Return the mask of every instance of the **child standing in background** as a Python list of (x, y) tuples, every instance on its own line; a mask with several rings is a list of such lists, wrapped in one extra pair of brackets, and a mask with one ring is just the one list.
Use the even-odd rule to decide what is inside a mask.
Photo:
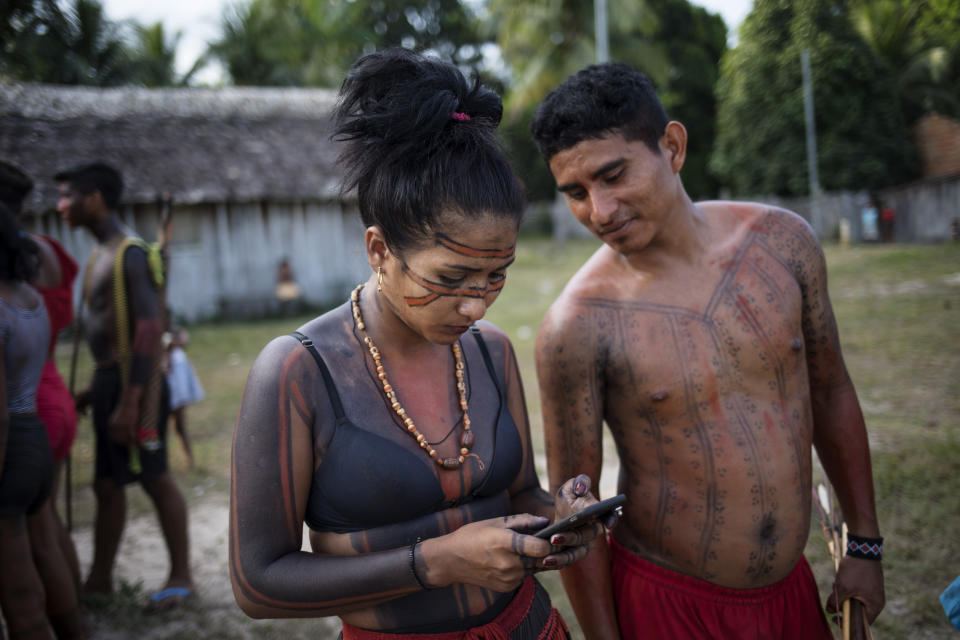
[(187, 430), (186, 417), (186, 409), (188, 405), (198, 402), (206, 396), (192, 365), (188, 360), (185, 349), (189, 342), (189, 334), (185, 328), (174, 327), (164, 338), (167, 343), (168, 359), (166, 376), (170, 392), (170, 415), (174, 422), (174, 426), (184, 448), (190, 469), (194, 468), (194, 459)]

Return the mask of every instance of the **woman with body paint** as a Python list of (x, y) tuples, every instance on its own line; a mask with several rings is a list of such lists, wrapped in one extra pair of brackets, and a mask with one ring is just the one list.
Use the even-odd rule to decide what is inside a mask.
[[(541, 489), (536, 475), (523, 391), (512, 346), (503, 331), (480, 320), (503, 288), (514, 254), (525, 199), (494, 134), (502, 112), (500, 96), (476, 83), (471, 86), (455, 66), (396, 49), (364, 56), (354, 64), (341, 89), (335, 136), (344, 143), (345, 189), (356, 188), (371, 275), (343, 305), (272, 341), (257, 358), (248, 379), (234, 439), (229, 559), (234, 593), (241, 608), (252, 617), (340, 616), (345, 640), (413, 636), (417, 638), (565, 638), (567, 629), (532, 573), (564, 567), (583, 557), (604, 526), (594, 522), (544, 541), (528, 534), (594, 502), (587, 475), (569, 479), (554, 498)], [(309, 525), (312, 553), (301, 551), (303, 523)]]

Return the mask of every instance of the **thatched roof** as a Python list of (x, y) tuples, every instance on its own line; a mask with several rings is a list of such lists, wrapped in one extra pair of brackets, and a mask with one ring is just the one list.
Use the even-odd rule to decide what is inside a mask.
[(26, 208), (38, 211), (55, 206), (57, 189), (52, 177), (57, 171), (101, 159), (122, 171), (126, 187), (123, 199), (126, 203), (153, 202), (159, 192), (169, 191), (179, 203), (270, 200), (326, 199), (335, 197), (340, 176), (336, 164), (337, 149), (329, 139), (329, 118), (336, 92), (319, 89), (233, 88), (216, 89), (160, 89), (126, 88), (102, 89), (31, 84), (15, 85), (0, 84), (0, 156), (26, 170), (37, 183)]

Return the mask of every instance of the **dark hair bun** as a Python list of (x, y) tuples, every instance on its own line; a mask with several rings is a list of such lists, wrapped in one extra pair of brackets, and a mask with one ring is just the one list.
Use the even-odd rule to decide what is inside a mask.
[[(459, 129), (474, 127), (496, 128), (502, 116), (502, 105), (499, 95), (476, 82), (471, 86), (458, 68), (449, 63), (424, 57), (406, 49), (393, 48), (363, 56), (354, 64), (341, 87), (340, 100), (334, 115), (337, 123), (335, 136), (342, 141), (361, 140), (367, 145), (374, 145), (382, 163), (400, 159), (407, 163), (414, 157), (431, 153), (435, 147), (446, 143), (451, 136), (459, 137)], [(454, 113), (466, 114), (470, 120), (454, 118)]]
[(379, 225), (393, 250), (411, 246), (424, 237), (444, 211), (455, 210), (463, 214), (476, 215), (495, 213), (519, 219), (523, 206), (523, 192), (500, 147), (495, 131), (503, 112), (499, 95), (475, 81), (471, 84), (454, 64), (399, 48), (392, 48), (361, 57), (351, 68), (341, 88), (335, 112), (334, 139), (343, 143), (340, 158), (344, 173), (342, 188), (345, 192), (356, 188), (361, 218), (366, 226)]

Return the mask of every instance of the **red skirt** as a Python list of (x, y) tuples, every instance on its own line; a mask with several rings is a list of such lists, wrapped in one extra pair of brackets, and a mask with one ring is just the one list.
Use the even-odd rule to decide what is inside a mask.
[(48, 358), (45, 363), (37, 390), (36, 401), (38, 416), (45, 426), (55, 462), (65, 460), (69, 453), (77, 432), (77, 418), (74, 401), (62, 378), (56, 368), (53, 358)]
[(610, 538), (611, 568), (619, 626), (624, 640), (672, 638), (696, 639), (765, 640), (834, 640), (821, 605), (817, 586), (808, 563), (803, 556), (790, 574), (776, 584), (754, 589), (734, 589), (720, 586), (658, 566), (631, 553)]
[[(500, 614), (488, 624), (462, 631), (421, 634), (397, 634), (366, 630), (343, 623), (342, 640), (529, 640), (569, 640), (569, 631), (558, 611), (550, 606), (549, 597), (544, 589), (532, 577), (528, 577), (521, 586), (512, 600)], [(536, 598), (542, 606), (534, 606)], [(546, 615), (535, 615), (541, 611)]]

